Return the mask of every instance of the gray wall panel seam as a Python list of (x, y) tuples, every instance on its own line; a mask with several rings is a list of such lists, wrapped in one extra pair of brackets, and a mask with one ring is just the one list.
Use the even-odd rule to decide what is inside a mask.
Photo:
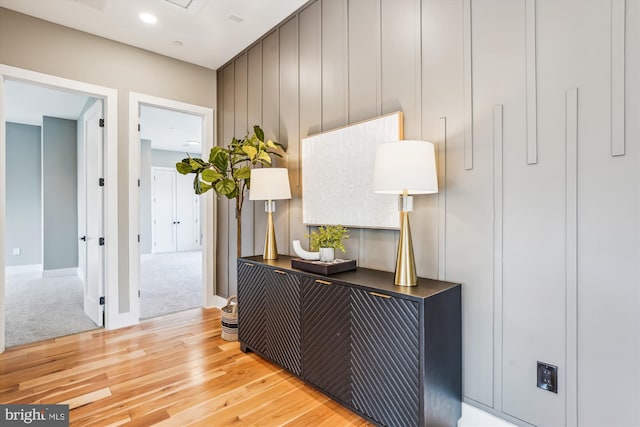
[(320, 4), (320, 127), (320, 132), (325, 131), (324, 122), (324, 67), (324, 18), (324, 0), (317, 0)]
[(498, 410), (502, 411), (502, 357), (503, 337), (502, 333), (503, 319), (503, 212), (504, 187), (503, 182), (503, 138), (504, 134), (503, 123), (503, 105), (496, 105), (493, 110), (493, 148), (494, 152), (493, 171), (493, 179), (494, 219), (493, 223), (494, 231), (493, 241), (494, 251), (494, 263), (493, 280), (494, 302), (493, 306), (494, 316), (494, 344), (493, 348), (494, 354), (494, 381), (492, 393), (493, 407)]
[(300, 70), (301, 66), (300, 55), (300, 21), (301, 17), (299, 12), (296, 16), (297, 18), (296, 32), (297, 36), (297, 102), (298, 106), (297, 111), (297, 121), (298, 125), (297, 140), (298, 147), (297, 182), (296, 187), (299, 188), (301, 187), (301, 158), (302, 154), (301, 147), (301, 126), (300, 113), (301, 109), (300, 90)]
[(415, 91), (415, 96), (414, 100), (418, 113), (419, 120), (418, 131), (419, 135), (418, 139), (423, 140), (424, 138), (423, 126), (424, 122), (423, 111), (423, 107), (422, 103), (423, 99), (422, 93), (423, 87), (422, 71), (423, 67), (422, 60), (423, 60), (422, 53), (422, 0), (414, 0), (418, 10), (416, 15), (418, 20), (417, 31), (416, 61), (415, 68), (415, 76), (419, 87)]
[(625, 54), (626, 4), (626, 0), (611, 0), (611, 99), (611, 156), (625, 156)]
[[(379, 107), (379, 114), (382, 115), (383, 109), (383, 72), (384, 72), (382, 64), (383, 64), (383, 40), (384, 36), (383, 31), (383, 25), (382, 0), (378, 0), (379, 8), (379, 23), (380, 27), (379, 34), (379, 54), (380, 86), (379, 85), (380, 90), (379, 94), (380, 98)], [(403, 127), (404, 125), (404, 119), (403, 121)]]
[(344, 98), (345, 124), (350, 124), (350, 80), (349, 59), (350, 55), (349, 44), (349, 34), (350, 30), (349, 19), (349, 0), (344, 0), (344, 24), (345, 28), (344, 35), (344, 45), (345, 43), (344, 57), (345, 79), (343, 80), (344, 84)]
[(446, 280), (446, 216), (447, 212), (446, 207), (446, 181), (447, 177), (446, 172), (447, 131), (447, 120), (446, 116), (442, 116), (439, 120), (441, 127), (439, 146), (440, 155), (439, 170), (439, 191), (438, 195), (439, 213), (439, 228), (438, 245), (439, 249), (438, 256), (438, 276), (439, 280)]
[[(578, 410), (577, 403), (577, 346), (577, 324), (578, 320), (577, 303), (577, 237), (578, 220), (577, 215), (578, 155), (578, 88), (574, 88), (566, 90), (565, 101), (565, 144), (566, 156), (565, 183), (566, 187), (565, 204), (566, 217), (565, 254), (566, 262), (565, 281), (565, 303), (567, 308), (565, 314), (566, 341), (565, 386), (565, 417), (567, 426), (574, 427), (578, 425), (577, 414)], [(563, 382), (559, 381), (559, 389)]]
[(526, 86), (526, 105), (527, 113), (526, 117), (527, 135), (526, 139), (527, 149), (527, 165), (538, 164), (537, 129), (537, 74), (536, 29), (536, 0), (525, 0), (525, 64)]
[(473, 58), (472, 51), (472, 17), (471, 0), (463, 0), (463, 32), (463, 80), (464, 102), (464, 166), (465, 170), (472, 170), (474, 166), (473, 145), (473, 79), (472, 62)]

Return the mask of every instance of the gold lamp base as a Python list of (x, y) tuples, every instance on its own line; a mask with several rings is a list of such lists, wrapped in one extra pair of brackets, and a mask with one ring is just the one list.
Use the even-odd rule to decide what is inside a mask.
[[(400, 231), (395, 276), (395, 285), (400, 286), (417, 286), (417, 278), (412, 240), (409, 222), (409, 210), (402, 209), (400, 212)], [(401, 204), (407, 202), (401, 200)]]
[(265, 204), (268, 217), (267, 218), (267, 226), (265, 238), (265, 243), (263, 255), (263, 259), (268, 260), (273, 260), (278, 259), (278, 255), (274, 224), (273, 217), (273, 213), (276, 204), (272, 201), (266, 201)]

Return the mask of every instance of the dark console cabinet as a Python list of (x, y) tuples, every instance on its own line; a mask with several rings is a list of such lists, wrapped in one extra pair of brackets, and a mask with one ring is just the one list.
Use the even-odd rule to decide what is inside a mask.
[(329, 276), (316, 275), (291, 268), (291, 257), (282, 256), (277, 260), (263, 261), (261, 256), (238, 259), (239, 338), (243, 351), (252, 350), (280, 365), (341, 403), (380, 426), (455, 426), (461, 415), (461, 288), (458, 284), (420, 278), (417, 287), (406, 288), (393, 286), (393, 274), (362, 268)]
[(354, 289), (351, 307), (353, 349), (351, 357), (353, 396), (353, 407), (385, 425), (394, 426), (420, 426), (420, 392), (419, 394), (420, 362), (419, 306), (417, 302), (389, 296), (385, 294), (372, 294), (364, 290)]
[(345, 362), (351, 360), (351, 315), (350, 310), (351, 288), (325, 279), (306, 278), (303, 283), (302, 308), (303, 306), (302, 353), (303, 379), (311, 383), (326, 393), (343, 402), (351, 402), (351, 385), (350, 364)]
[(265, 269), (258, 265), (247, 263), (240, 263), (238, 267), (238, 284), (242, 283), (238, 290), (238, 299), (244, 300), (243, 307), (239, 309), (238, 315), (244, 319), (245, 327), (239, 333), (239, 341), (253, 350), (277, 363), (291, 372), (299, 376), (301, 372), (300, 337), (300, 278), (297, 274), (279, 269)]

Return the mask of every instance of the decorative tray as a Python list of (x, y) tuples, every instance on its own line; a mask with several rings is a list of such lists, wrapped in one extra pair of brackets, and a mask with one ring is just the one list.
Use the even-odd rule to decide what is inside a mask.
[(299, 259), (291, 259), (291, 267), (294, 268), (310, 272), (324, 275), (328, 275), (337, 273), (356, 269), (356, 260), (342, 260), (338, 259), (333, 262), (324, 262)]

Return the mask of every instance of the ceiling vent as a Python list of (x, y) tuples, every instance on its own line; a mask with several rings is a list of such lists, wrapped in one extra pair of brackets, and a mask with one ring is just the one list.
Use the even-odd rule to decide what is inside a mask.
[(74, 2), (98, 11), (103, 11), (104, 9), (105, 4), (106, 0), (74, 0)]
[(187, 10), (193, 1), (194, 0), (164, 0), (167, 2), (174, 5), (184, 9)]

